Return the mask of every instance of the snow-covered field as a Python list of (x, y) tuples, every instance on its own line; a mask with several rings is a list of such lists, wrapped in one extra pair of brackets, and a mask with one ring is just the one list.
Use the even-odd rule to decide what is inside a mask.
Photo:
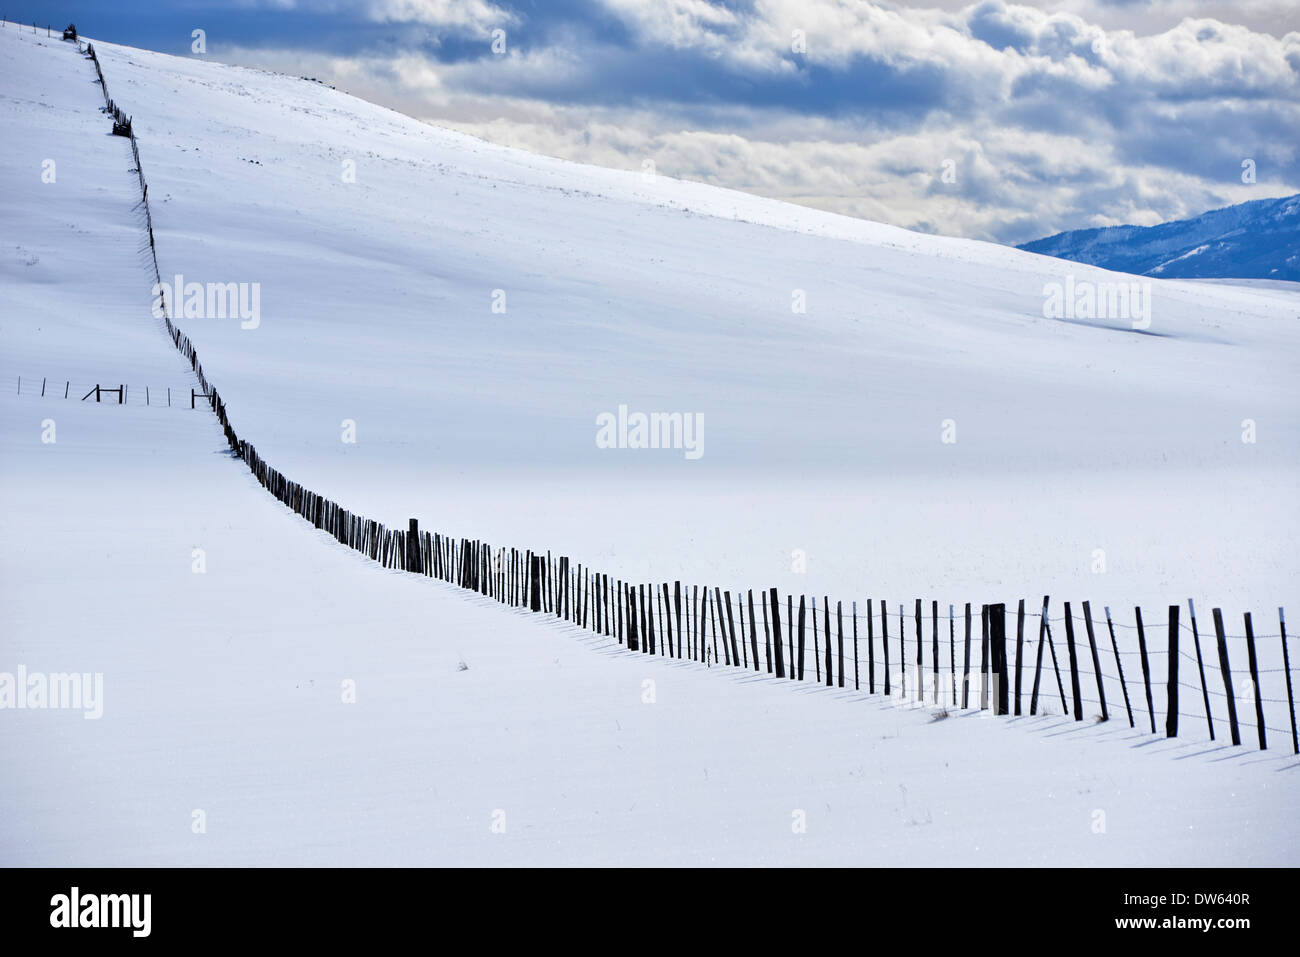
[[(1223, 605), (1234, 634), (1246, 609), (1273, 635), (1277, 605), (1295, 606), (1300, 435), (1300, 295), (1236, 285), (1154, 282), (1150, 323), (1043, 319), (1044, 284), (1119, 277), (987, 244), (939, 239), (710, 188), (539, 158), (430, 127), (309, 82), (97, 43), (111, 93), (136, 120), (165, 278), (261, 284), (260, 323), (181, 317), (241, 434), (283, 473), (371, 517), (563, 553), (625, 578), (783, 589), (850, 600), (1035, 603), (1041, 595), (1151, 612), (1194, 596), (1207, 631), (1210, 605)], [(211, 414), (155, 404), (194, 385), (150, 310), (152, 277), (126, 141), (109, 135), (92, 69), (68, 43), (0, 33), (0, 90), (10, 127), (0, 151), (0, 230), (0, 670), (103, 672), (103, 718), (64, 711), (0, 712), (0, 863), (469, 863), (1296, 864), (1297, 763), (1276, 736), (1268, 753), (1050, 717), (993, 720), (958, 711), (945, 720), (864, 696), (629, 655), (599, 639), (365, 562), (283, 510), (229, 456)], [(596, 448), (595, 417), (619, 407), (704, 414), (705, 455)], [(75, 402), (94, 381), (131, 385), (127, 407)], [(807, 573), (791, 572), (792, 550), (807, 553)], [(356, 422), (357, 443), (340, 441), (343, 419)]]

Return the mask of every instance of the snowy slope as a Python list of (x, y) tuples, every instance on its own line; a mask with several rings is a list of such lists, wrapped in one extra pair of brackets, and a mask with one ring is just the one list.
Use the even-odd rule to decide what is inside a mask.
[(1068, 231), (1022, 245), (1019, 249), (1125, 272), (1164, 278), (1251, 278), (1281, 281), (1300, 281), (1300, 195), (1276, 199), (1262, 199), (1214, 210), (1190, 219), (1168, 222), (1153, 227), (1123, 226)]
[[(59, 443), (44, 448), (33, 438), (52, 403), (8, 395), (0, 400), (0, 621), (0, 669), (103, 671), (103, 718), (87, 722), (76, 712), (0, 711), (0, 865), (584, 864), (1131, 865), (1295, 864), (1297, 783), (1287, 755), (1157, 739), (1131, 730), (1047, 717), (995, 721), (967, 712), (932, 724), (928, 711), (889, 706), (885, 698), (765, 681), (617, 651), (585, 634), (475, 599), (430, 580), (381, 569), (304, 525), (260, 490), (240, 464), (215, 453), (223, 439), (212, 421), (139, 408), (58, 406)], [(63, 572), (69, 548), (85, 542), (74, 589)], [(207, 573), (191, 573), (193, 547), (206, 549)], [(342, 681), (355, 681), (356, 704), (342, 704)], [(191, 832), (194, 810), (206, 814), (206, 834)], [(793, 832), (794, 812), (806, 812), (807, 832)], [(505, 834), (491, 830), (496, 811), (504, 811)], [(1093, 831), (1096, 810), (1105, 811), (1105, 833)], [(645, 681), (654, 681), (655, 703), (644, 703)]]
[[(1106, 282), (1120, 277), (987, 244), (925, 236), (713, 188), (541, 158), (431, 127), (307, 81), (99, 44), (112, 93), (134, 113), (152, 192), (163, 274), (202, 282), (260, 282), (263, 317), (255, 330), (224, 320), (185, 320), (240, 429), (284, 473), (390, 525), (415, 515), (427, 526), (564, 553), (630, 576), (767, 585), (845, 597), (932, 595), (943, 602), (1050, 593), (1127, 604), (1197, 597), (1235, 609), (1272, 607), (1295, 596), (1294, 547), (1298, 388), (1296, 305), (1246, 289), (1156, 283), (1150, 329), (1140, 334), (1127, 321), (1043, 319), (1044, 285), (1076, 277)], [(619, 408), (704, 414), (706, 455), (690, 463), (677, 451), (600, 451), (594, 443), (596, 415)], [(1257, 444), (1240, 442), (1242, 419), (1259, 423)], [(795, 548), (809, 555), (807, 576), (790, 573)], [(1107, 578), (1092, 574), (1094, 549), (1107, 551)], [(356, 422), (358, 443), (341, 443), (343, 419)], [(941, 442), (943, 420), (955, 420), (957, 444)], [(794, 291), (805, 292), (807, 313), (791, 313)], [(506, 293), (506, 314), (492, 312), (494, 289)], [(343, 182), (344, 160), (355, 160), (356, 183)]]
[[(708, 189), (533, 158), (430, 128), (304, 82), (99, 45), (112, 92), (137, 118), (165, 273), (264, 284), (262, 325), (183, 319), (238, 426), (278, 468), (361, 511), (571, 553), (620, 573), (877, 597), (1010, 602), (1042, 593), (1158, 609), (1191, 594), (1263, 614), (1294, 590), (1295, 307), (1278, 292), (1164, 283), (1150, 337), (1113, 324), (1044, 321), (1040, 289), (1058, 263), (993, 247), (924, 237)], [(604, 642), (360, 560), (282, 509), (228, 455), (208, 413), (139, 404), (137, 386), (190, 388), (185, 366), (153, 320), (126, 142), (108, 135), (90, 68), (61, 43), (0, 34), (0, 88), (15, 134), (0, 147), (0, 177), (19, 184), (1, 211), (0, 380), (25, 384), (0, 396), (0, 669), (104, 672), (104, 718), (52, 711), (0, 712), (0, 863), (856, 863), (1295, 864), (1295, 760), (1189, 737), (1171, 743), (1118, 723), (932, 717), (884, 700), (627, 655)], [(706, 412), (707, 454), (595, 451), (593, 417), (616, 404)], [(27, 383), (38, 378), (131, 383), (126, 408), (35, 394)], [(1244, 414), (1261, 421), (1261, 443), (1242, 447), (1236, 436)], [(358, 158), (358, 183), (337, 180), (345, 148)], [(940, 418), (959, 419), (957, 446), (938, 442)], [(1104, 577), (1087, 569), (1099, 541), (1112, 558)], [(789, 574), (790, 549), (808, 549), (808, 575)], [(790, 288), (808, 290), (809, 314), (789, 313)], [(340, 419), (357, 419), (358, 444), (339, 442)], [(489, 312), (491, 289), (508, 289), (507, 314)], [(39, 184), (42, 159), (58, 159), (57, 183)], [(193, 810), (207, 812), (207, 834), (191, 833)], [(807, 834), (791, 832), (794, 811), (807, 812)]]

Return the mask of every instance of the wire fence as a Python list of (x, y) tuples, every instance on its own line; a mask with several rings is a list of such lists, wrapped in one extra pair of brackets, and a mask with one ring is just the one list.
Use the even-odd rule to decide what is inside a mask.
[[(627, 651), (747, 671), (773, 678), (888, 696), (903, 705), (984, 710), (999, 716), (1059, 712), (1076, 720), (1123, 720), (1169, 737), (1186, 736), (1203, 721), (1212, 740), (1227, 732), (1233, 744), (1241, 744), (1243, 728), (1264, 749), (1269, 735), (1290, 735), (1290, 747), (1300, 755), (1284, 611), (1279, 607), (1277, 633), (1256, 633), (1251, 614), (1243, 615), (1243, 633), (1229, 633), (1220, 609), (1212, 609), (1213, 635), (1201, 629), (1190, 601), (1186, 618), (1178, 605), (1170, 605), (1163, 621), (1150, 622), (1135, 607), (1131, 624), (1105, 608), (1103, 621), (1086, 601), (1053, 616), (1047, 596), (1036, 610), (1021, 599), (1012, 613), (1004, 603), (949, 605), (944, 619), (939, 602), (836, 601), (763, 589), (732, 590), (679, 582), (633, 583), (551, 554), (421, 530), (414, 518), (403, 531), (354, 513), (275, 470), (232, 427), (224, 401), (206, 377), (191, 340), (173, 324), (164, 298), (161, 307), (168, 336), (190, 365), (206, 401), (221, 424), (230, 449), (272, 495), (307, 522), (384, 567), (435, 578), (512, 607), (554, 618), (613, 640)], [(132, 122), (110, 99), (94, 47), (87, 44), (116, 131), (130, 140), (155, 279), (160, 280), (147, 188)], [(1262, 642), (1277, 642), (1281, 667), (1260, 667)], [(1249, 667), (1241, 669), (1243, 644)]]
[(129, 384), (92, 382), (59, 378), (18, 376), (15, 387), (16, 394), (53, 399), (145, 407), (197, 408), (200, 401), (207, 398), (189, 386), (161, 386), (155, 385), (133, 386)]

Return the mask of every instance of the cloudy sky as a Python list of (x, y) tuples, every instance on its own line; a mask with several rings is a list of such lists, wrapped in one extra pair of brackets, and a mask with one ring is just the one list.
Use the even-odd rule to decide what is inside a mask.
[[(1121, 223), (1153, 224), (1244, 200), (1300, 193), (1300, 4), (1295, 0), (1045, 0), (1024, 4), (939, 0), (913, 5), (855, 0), (144, 0), (10, 2), (11, 17), (43, 23), (74, 17), (92, 37), (190, 56), (192, 29), (205, 30), (207, 58), (317, 77), (372, 101), (498, 142), (585, 162), (637, 170), (649, 159), (662, 174), (723, 185), (844, 213), (944, 234), (1019, 243), (1064, 229)], [(1255, 183), (1242, 182), (1246, 160), (1253, 160)]]

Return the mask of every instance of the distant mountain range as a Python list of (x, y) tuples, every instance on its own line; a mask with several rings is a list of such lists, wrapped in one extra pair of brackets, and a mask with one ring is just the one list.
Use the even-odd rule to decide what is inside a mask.
[(1197, 217), (1148, 227), (1126, 226), (1073, 230), (1021, 245), (1019, 249), (1124, 272), (1161, 278), (1232, 278), (1300, 281), (1300, 194), (1285, 198), (1257, 200), (1207, 212)]

